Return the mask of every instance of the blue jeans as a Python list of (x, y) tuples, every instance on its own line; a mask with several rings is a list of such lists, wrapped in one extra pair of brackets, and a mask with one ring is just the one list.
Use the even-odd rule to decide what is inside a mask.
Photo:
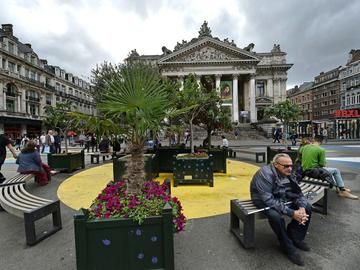
[[(305, 208), (306, 212), (309, 216), (308, 221), (303, 225), (299, 224), (299, 222), (293, 219), (291, 221), (286, 228), (285, 224), (285, 220), (282, 214), (277, 211), (273, 209), (268, 209), (265, 213), (272, 229), (277, 236), (281, 247), (288, 255), (295, 253), (295, 247), (292, 241), (303, 241), (306, 235), (311, 218), (311, 206), (309, 202)], [(296, 210), (299, 208), (295, 205), (291, 205), (290, 208)]]
[(344, 187), (344, 183), (340, 172), (337, 168), (334, 168), (324, 167), (325, 170), (329, 172), (337, 184), (337, 185), (339, 188), (343, 188)]

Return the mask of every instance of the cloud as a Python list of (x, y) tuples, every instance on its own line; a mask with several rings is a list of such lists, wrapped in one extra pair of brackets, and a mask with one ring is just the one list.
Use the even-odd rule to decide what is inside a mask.
[(0, 13), (1, 23), (13, 23), (15, 35), (24, 43), (32, 43), (33, 48), (40, 58), (45, 58), (53, 65), (57, 65), (76, 75), (84, 74), (89, 75), (91, 70), (96, 64), (105, 60), (117, 63), (122, 61), (134, 47), (141, 54), (161, 54), (162, 45), (172, 50), (178, 41), (191, 39), (198, 36), (199, 29), (204, 20), (208, 21), (213, 35), (221, 39), (228, 38), (233, 41), (241, 48), (251, 43), (255, 43), (255, 52), (267, 52), (271, 50), (274, 43), (281, 45), (281, 49), (287, 53), (288, 62), (295, 64), (288, 73), (288, 86), (311, 80), (322, 71), (326, 71), (345, 64), (349, 50), (359, 48), (360, 38), (356, 31), (360, 23), (360, 17), (357, 13), (360, 9), (360, 1), (352, 0), (345, 1), (339, 0), (301, 0), (280, 0), (276, 1), (260, 0), (227, 0), (219, 1), (197, 0), (139, 0), (135, 1), (85, 0), (39, 0), (35, 1), (15, 0), (1, 0), (0, 5)]

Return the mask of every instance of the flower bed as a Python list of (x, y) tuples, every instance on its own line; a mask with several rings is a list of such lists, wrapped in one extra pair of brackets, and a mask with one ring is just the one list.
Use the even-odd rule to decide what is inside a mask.
[(196, 158), (194, 159), (199, 158), (207, 158), (209, 157), (207, 153), (206, 152), (202, 152), (198, 151), (200, 152), (190, 153), (179, 154), (175, 157), (178, 159), (189, 159)]
[(126, 186), (124, 181), (119, 181), (106, 187), (98, 196), (94, 201), (89, 212), (89, 219), (125, 218), (130, 218), (139, 224), (139, 225), (143, 223), (145, 218), (152, 216), (160, 216), (165, 203), (169, 203), (172, 209), (173, 219), (173, 228), (176, 233), (184, 230), (186, 219), (182, 212), (182, 207), (180, 201), (175, 197), (171, 197), (167, 191), (169, 188), (168, 183), (164, 182), (161, 186), (158, 182), (151, 181), (145, 182), (144, 186), (141, 192), (137, 194), (128, 194), (126, 191)]

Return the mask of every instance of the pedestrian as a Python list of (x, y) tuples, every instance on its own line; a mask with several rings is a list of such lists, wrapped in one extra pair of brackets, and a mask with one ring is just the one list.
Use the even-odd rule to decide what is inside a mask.
[(229, 147), (229, 143), (225, 136), (223, 134), (222, 136), (222, 144), (223, 148), (228, 148)]
[[(279, 240), (281, 249), (287, 256), (292, 263), (303, 266), (304, 262), (296, 248), (306, 251), (310, 251), (310, 248), (304, 240), (310, 223), (311, 215), (311, 205), (307, 202), (295, 177), (292, 173), (292, 168), (293, 164), (290, 156), (284, 153), (281, 153), (274, 156), (272, 163), (259, 169), (252, 179), (250, 186), (251, 199), (256, 207), (261, 208), (270, 207), (265, 212), (271, 227)], [(284, 216), (291, 217), (291, 222), (286, 226)]]
[(7, 154), (6, 148), (8, 148), (11, 152), (14, 158), (17, 158), (17, 156), (14, 148), (10, 140), (7, 136), (7, 134), (1, 134), (0, 137), (0, 184), (6, 180), (5, 176), (1, 173), (1, 168), (5, 161), (6, 157), (6, 152)]
[(322, 132), (323, 142), (323, 143), (327, 143), (328, 137), (328, 132), (327, 128), (324, 128)]
[(280, 128), (276, 127), (278, 128), (275, 128), (273, 135), (274, 140), (273, 142), (274, 144), (277, 140), (278, 143), (280, 143), (281, 133)]

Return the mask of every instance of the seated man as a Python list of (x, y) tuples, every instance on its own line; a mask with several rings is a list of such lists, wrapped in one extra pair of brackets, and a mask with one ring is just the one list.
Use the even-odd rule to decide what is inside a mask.
[[(257, 171), (252, 180), (250, 186), (251, 198), (254, 204), (259, 208), (270, 207), (265, 212), (271, 227), (279, 240), (281, 249), (285, 252), (291, 262), (300, 266), (305, 265), (295, 247), (308, 252), (310, 249), (307, 244), (303, 241), (306, 235), (310, 221), (311, 215), (311, 206), (303, 195), (300, 187), (297, 182), (295, 177), (292, 173), (292, 168), (293, 164), (291, 159), (286, 153), (281, 153), (274, 156), (272, 163), (263, 167)], [(291, 218), (291, 222), (286, 226), (284, 214)]]
[(322, 144), (323, 138), (320, 136), (316, 136), (312, 144), (306, 145), (299, 150), (299, 154), (301, 155), (301, 163), (304, 175), (311, 177), (316, 177), (313, 173), (316, 173), (316, 168), (322, 168), (330, 174), (333, 179), (335, 184), (337, 188), (337, 191), (340, 197), (352, 199), (358, 199), (358, 196), (352, 195), (350, 189), (345, 188), (343, 179), (340, 172), (337, 168), (333, 168), (325, 167), (326, 164), (325, 151), (326, 150), (319, 146)]

